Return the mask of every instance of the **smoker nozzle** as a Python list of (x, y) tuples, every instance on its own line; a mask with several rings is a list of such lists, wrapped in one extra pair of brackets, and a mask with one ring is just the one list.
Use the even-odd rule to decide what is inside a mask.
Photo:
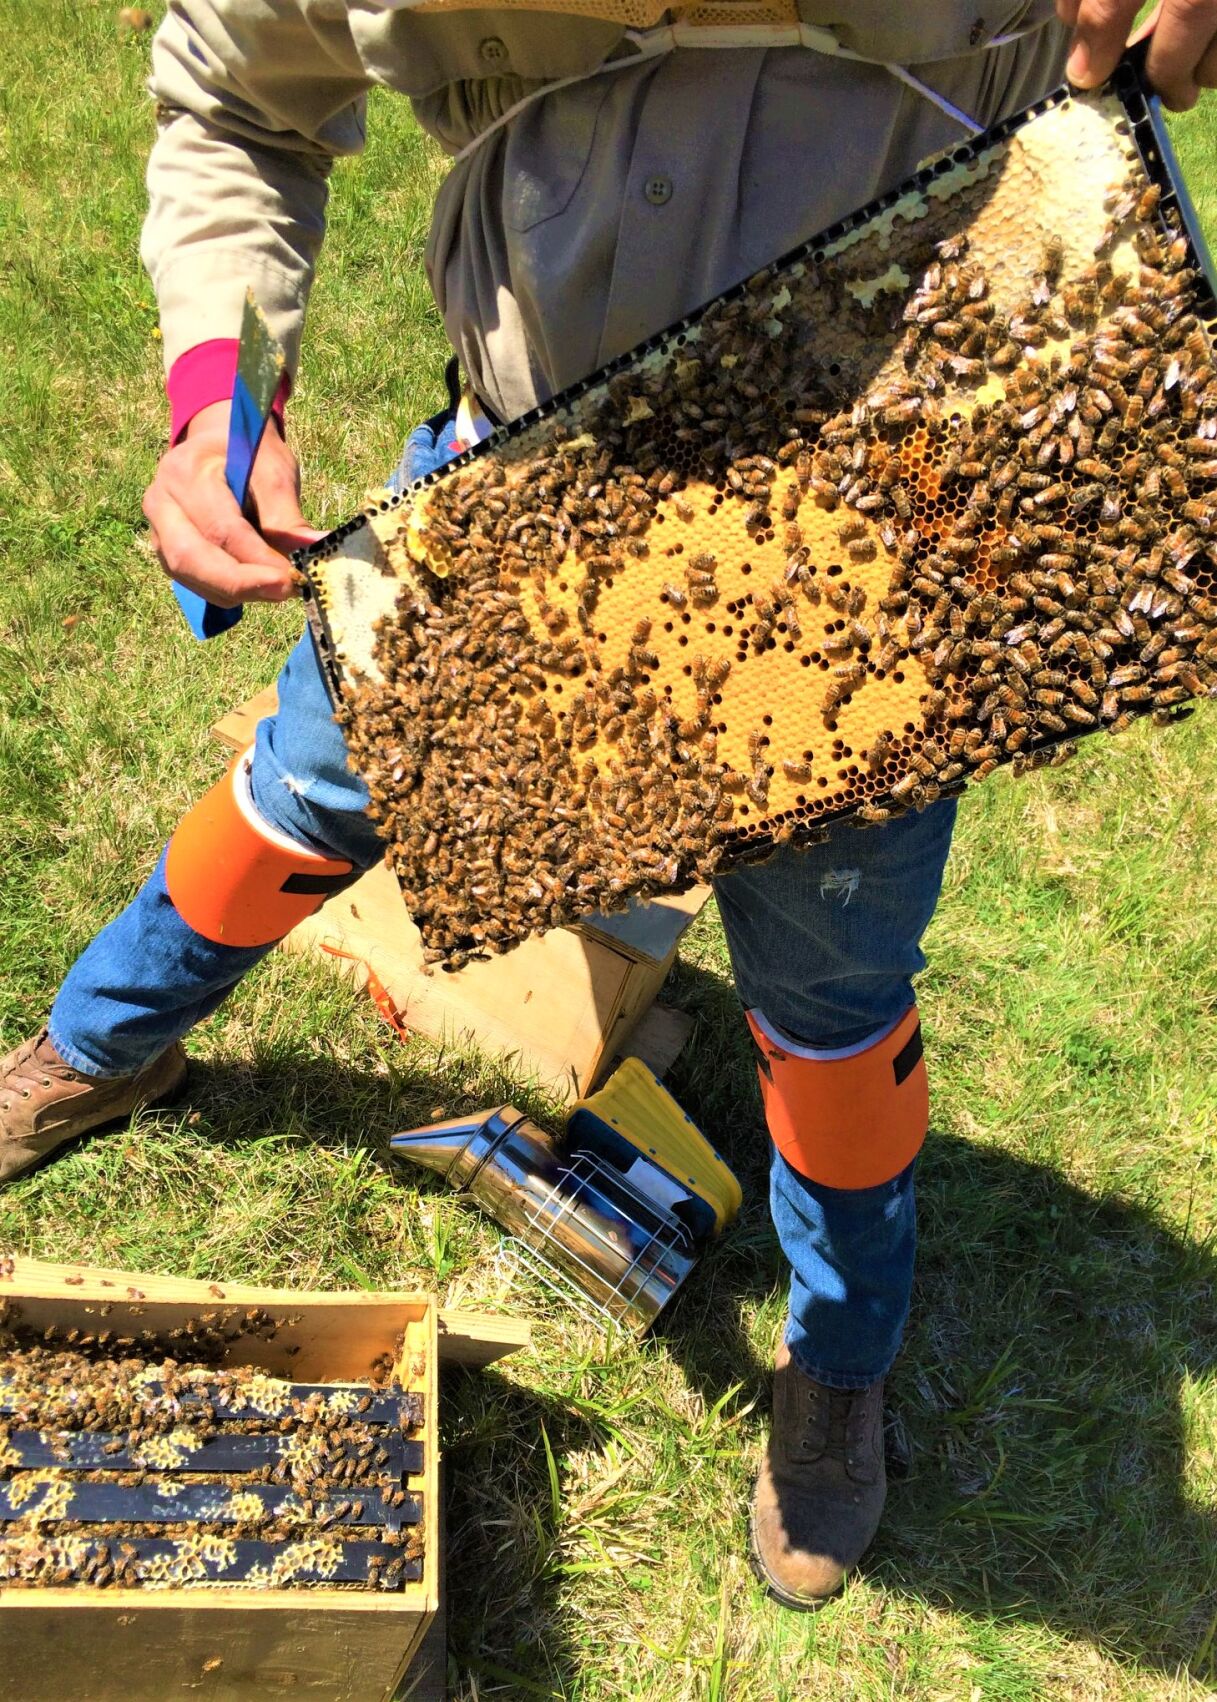
[[(487, 1111), (480, 1111), (444, 1120), (393, 1136), (389, 1144), (393, 1154), (419, 1164), (441, 1175), (456, 1189), (467, 1186), (485, 1161), (506, 1136), (529, 1119), (512, 1106), (506, 1105)], [(548, 1138), (534, 1124), (529, 1124), (529, 1133), (548, 1144)]]

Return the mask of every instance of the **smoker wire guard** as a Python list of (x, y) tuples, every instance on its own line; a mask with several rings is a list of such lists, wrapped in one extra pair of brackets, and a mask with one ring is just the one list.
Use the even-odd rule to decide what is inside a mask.
[[(756, 277), (777, 274), (793, 264), (823, 260), (825, 249), (942, 175), (977, 158), (982, 152), (1016, 134), (1024, 125), (1076, 96), (1071, 86), (1065, 84), (982, 133), (935, 157), (892, 189), (822, 231), (586, 377), (558, 392), (549, 402), (533, 408), (413, 484), (402, 495), (435, 485), (572, 405), (591, 390), (631, 368), (698, 323), (711, 306), (745, 297)], [(1119, 101), (1129, 125), (1129, 139), (1147, 179), (1161, 190), (1160, 212), (1174, 210), (1190, 249), (1187, 263), (1196, 271), (1194, 311), (1204, 321), (1211, 341), (1217, 341), (1217, 275), (1167, 130), (1162, 104), (1145, 77), (1149, 41), (1141, 41), (1128, 50), (1107, 84), (1093, 93), (1112, 96)], [(321, 586), (309, 569), (312, 561), (326, 559), (373, 514), (389, 512), (397, 503), (384, 501), (369, 506), (290, 559), (303, 576), (302, 593), (328, 696), (336, 711), (342, 704), (343, 667), (326, 613)], [(754, 829), (722, 841), (724, 873), (735, 861), (757, 862), (777, 848), (773, 833)], [(1072, 729), (1060, 734), (1044, 733), (1030, 748), (1038, 752), (1076, 741), (1099, 729)], [(856, 806), (818, 812), (813, 821), (817, 830), (856, 815)], [(999, 766), (1008, 766), (1012, 756), (1005, 754)], [(797, 829), (792, 842), (797, 846), (802, 836)], [(685, 879), (670, 890), (691, 884)]]

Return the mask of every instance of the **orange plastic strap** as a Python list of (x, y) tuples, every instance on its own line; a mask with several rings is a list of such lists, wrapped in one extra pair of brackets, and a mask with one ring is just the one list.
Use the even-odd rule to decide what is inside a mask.
[(918, 1014), (914, 1006), (894, 1028), (861, 1050), (841, 1056), (783, 1042), (759, 1012), (748, 1012), (748, 1022), (759, 1054), (758, 1067), (767, 1124), (775, 1145), (794, 1169), (813, 1182), (842, 1190), (872, 1187), (896, 1177), (920, 1151), (928, 1126), (928, 1086)]
[(316, 912), (324, 901), (352, 873), (352, 863), (313, 852), (286, 837), (258, 816), (249, 793), (250, 749), (238, 757), (224, 777), (186, 814), (169, 843), (165, 872), (168, 893), (181, 918), (200, 935), (213, 942), (240, 947), (269, 945), (283, 938), (297, 923)]
[(380, 1014), (401, 1040), (409, 1039), (410, 1031), (387, 989), (368, 961), (357, 954), (339, 947), (329, 942), (323, 941), (320, 949), (333, 957), (350, 961), (364, 970), (366, 991)]

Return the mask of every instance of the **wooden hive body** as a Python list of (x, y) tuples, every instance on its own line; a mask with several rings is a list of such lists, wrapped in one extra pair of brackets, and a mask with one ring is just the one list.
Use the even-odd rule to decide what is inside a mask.
[(12, 1276), (0, 1283), (0, 1295), (25, 1323), (98, 1329), (99, 1307), (107, 1306), (107, 1327), (168, 1330), (223, 1306), (260, 1307), (282, 1323), (272, 1339), (240, 1338), (229, 1363), (254, 1364), (273, 1375), (318, 1382), (366, 1379), (374, 1360), (392, 1354), (403, 1384), (424, 1396), (424, 1474), (408, 1484), (423, 1500), (423, 1581), (383, 1592), (316, 1587), (281, 1590), (185, 1585), (163, 1590), (106, 1587), (0, 1588), (0, 1702), (160, 1702), (177, 1695), (212, 1698), (216, 1702), (260, 1702), (279, 1696), (315, 1697), (318, 1702), (386, 1702), (416, 1655), (440, 1606), (442, 1523), (438, 1489), (437, 1394), (437, 1315), (433, 1298), (405, 1293), (315, 1294), (48, 1266), (21, 1260)]

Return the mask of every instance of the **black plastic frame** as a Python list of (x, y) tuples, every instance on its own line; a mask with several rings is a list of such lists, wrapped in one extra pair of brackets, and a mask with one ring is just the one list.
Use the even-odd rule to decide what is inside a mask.
[[(399, 508), (406, 495), (436, 484), (499, 448), (535, 425), (553, 418), (616, 375), (632, 368), (696, 326), (712, 306), (743, 297), (756, 276), (755, 272), (647, 340), (507, 424), (394, 497), (367, 508), (291, 559), (303, 574), (306, 611), (328, 693), (336, 708), (342, 701), (343, 670), (310, 564), (334, 556), (342, 542), (375, 515)], [(1161, 102), (1146, 80), (1147, 40), (1130, 47), (1101, 93), (1115, 96), (1124, 109), (1132, 142), (1146, 176), (1162, 193), (1157, 217), (1174, 210), (1183, 226), (1198, 276), (1196, 311), (1206, 323), (1210, 339), (1217, 342), (1217, 274), (1168, 133)], [(896, 186), (760, 269), (760, 274), (776, 275), (794, 264), (823, 261), (827, 248), (937, 177), (974, 160), (1050, 110), (1071, 102), (1077, 93), (1067, 83), (980, 134), (933, 158)], [(747, 832), (725, 842), (727, 861), (752, 860), (769, 853), (776, 845), (771, 833)], [(807, 833), (854, 816), (855, 808), (819, 814), (807, 822)], [(1037, 751), (1078, 740), (1077, 732), (1043, 740), (1032, 748)]]

